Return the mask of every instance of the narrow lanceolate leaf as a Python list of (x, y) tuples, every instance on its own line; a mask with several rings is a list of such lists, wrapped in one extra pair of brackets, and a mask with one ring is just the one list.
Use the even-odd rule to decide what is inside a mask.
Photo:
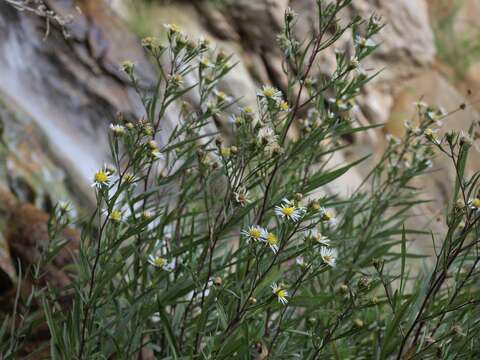
[(370, 156), (368, 155), (354, 162), (335, 170), (328, 172), (320, 172), (310, 177), (305, 188), (305, 193), (308, 193), (320, 187), (333, 181), (346, 173), (348, 170), (362, 162)]

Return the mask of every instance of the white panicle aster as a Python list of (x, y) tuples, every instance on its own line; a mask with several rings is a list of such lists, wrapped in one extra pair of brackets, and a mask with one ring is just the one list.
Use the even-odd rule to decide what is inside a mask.
[(278, 238), (274, 233), (270, 232), (268, 232), (265, 238), (265, 242), (269, 245), (270, 249), (276, 254), (277, 253), (279, 249), (278, 244)]
[(91, 186), (93, 187), (100, 188), (107, 187), (110, 185), (112, 178), (112, 174), (110, 170), (105, 167), (104, 168), (97, 171), (94, 176), (94, 180)]
[(480, 198), (476, 197), (478, 198), (471, 199), (468, 204), (471, 209), (476, 211), (480, 210)]
[(300, 266), (301, 267), (305, 266), (305, 262), (303, 257), (301, 256), (300, 256), (296, 258), (296, 264)]
[(323, 261), (324, 262), (328, 265), (332, 267), (334, 267), (336, 263), (337, 255), (337, 250), (333, 248), (326, 247), (322, 247), (320, 250), (320, 254)]
[(255, 225), (251, 225), (247, 230), (243, 230), (241, 235), (244, 235), (247, 240), (247, 242), (251, 241), (256, 242), (261, 241), (265, 241), (265, 240), (267, 236), (267, 231), (263, 228), (259, 226)]
[(315, 228), (315, 229), (310, 230), (306, 237), (308, 239), (316, 242), (324, 246), (331, 246), (331, 241), (325, 236), (321, 234), (319, 230)]
[(321, 216), (321, 220), (327, 223), (328, 225), (333, 227), (336, 226), (337, 222), (336, 218), (330, 210), (326, 210), (325, 208), (321, 208), (320, 212)]
[(303, 215), (304, 211), (304, 209), (300, 207), (298, 207), (291, 201), (287, 199), (283, 199), (281, 205), (275, 207), (275, 211), (276, 215), (282, 218), (295, 222), (299, 221)]
[(122, 125), (114, 124), (110, 124), (109, 128), (115, 136), (120, 136), (125, 134), (125, 127)]
[(148, 258), (148, 262), (153, 266), (157, 268), (161, 268), (162, 270), (170, 272), (171, 271), (175, 269), (175, 264), (173, 260), (169, 262), (167, 258), (160, 256), (162, 255), (158, 252), (155, 254), (150, 254)]
[(263, 127), (258, 131), (257, 138), (259, 142), (259, 143), (264, 145), (276, 142), (278, 138), (273, 129), (269, 127)]
[(367, 39), (363, 37), (357, 35), (355, 39), (355, 44), (360, 47), (365, 48), (371, 48), (376, 46), (376, 44), (373, 40), (369, 38)]
[(287, 290), (283, 287), (276, 284), (278, 283), (273, 283), (271, 286), (273, 294), (278, 297), (278, 301), (284, 305), (286, 305), (288, 302), (287, 297), (289, 296)]
[(271, 86), (265, 85), (264, 85), (261, 90), (257, 91), (257, 95), (258, 97), (263, 99), (272, 100), (276, 102), (278, 102), (282, 101), (282, 95), (281, 91)]

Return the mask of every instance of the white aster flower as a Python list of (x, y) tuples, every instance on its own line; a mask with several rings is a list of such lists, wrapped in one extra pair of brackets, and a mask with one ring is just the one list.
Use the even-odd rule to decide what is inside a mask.
[(110, 170), (105, 167), (104, 168), (97, 171), (94, 176), (94, 180), (91, 186), (94, 187), (99, 188), (106, 187), (111, 184), (110, 183), (112, 178), (112, 174)]
[(325, 236), (321, 234), (319, 230), (315, 228), (315, 229), (310, 230), (306, 237), (308, 239), (310, 239), (324, 246), (331, 246), (331, 241)]
[(480, 210), (480, 198), (476, 197), (478, 198), (471, 199), (468, 203), (471, 209), (476, 211)]
[(275, 211), (276, 215), (280, 217), (291, 221), (296, 222), (300, 220), (304, 212), (304, 208), (298, 207), (291, 201), (287, 199), (283, 199), (282, 204), (275, 207)]
[(236, 192), (233, 193), (235, 202), (239, 204), (240, 206), (244, 207), (250, 203), (251, 203), (251, 200), (249, 194), (247, 190), (243, 188), (241, 188)]
[(234, 100), (233, 99), (232, 97), (227, 95), (225, 92), (221, 91), (215, 89), (214, 92), (218, 102), (221, 103), (230, 103)]
[(271, 86), (265, 85), (264, 85), (261, 90), (257, 91), (257, 96), (264, 99), (271, 100), (278, 102), (282, 101), (282, 95), (281, 91)]
[(166, 258), (161, 256), (160, 252), (155, 253), (157, 254), (150, 254), (148, 258), (148, 262), (153, 266), (157, 268), (161, 268), (162, 270), (170, 272), (170, 271), (174, 270), (175, 266), (175, 262), (173, 260), (169, 262)]
[(284, 305), (286, 305), (288, 302), (287, 297), (289, 296), (287, 290), (282, 286), (277, 285), (277, 283), (273, 283), (271, 286), (273, 294), (278, 297), (278, 301)]
[(328, 265), (332, 267), (334, 267), (336, 263), (337, 254), (337, 250), (333, 248), (326, 247), (322, 247), (320, 250), (320, 254), (323, 261), (324, 262)]
[(276, 142), (270, 142), (272, 143), (268, 143), (264, 148), (264, 151), (270, 156), (277, 155), (283, 153), (283, 148)]
[(125, 134), (125, 127), (122, 125), (114, 124), (110, 124), (109, 128), (115, 136), (121, 136)]
[(322, 207), (320, 210), (321, 216), (321, 220), (325, 222), (329, 225), (333, 227), (334, 226), (336, 226), (337, 222), (337, 221), (335, 217), (331, 211), (326, 209)]
[(181, 28), (177, 25), (173, 23), (171, 24), (165, 24), (163, 25), (165, 29), (167, 29), (170, 34), (176, 34), (181, 32)]
[(296, 258), (296, 264), (300, 266), (301, 267), (303, 267), (305, 264), (304, 258), (301, 256), (300, 256)]
[(357, 35), (355, 39), (355, 44), (356, 42), (357, 46), (364, 48), (371, 48), (376, 46), (376, 43), (370, 38), (367, 39), (358, 35)]
[(265, 240), (267, 236), (267, 231), (263, 228), (259, 226), (255, 225), (251, 225), (247, 230), (243, 230), (242, 233), (246, 238), (248, 243), (250, 241), (256, 242), (261, 241), (265, 241)]
[(257, 138), (260, 144), (264, 144), (264, 145), (277, 142), (277, 136), (272, 128), (266, 126), (261, 128), (260, 128), (259, 132), (258, 130)]
[(267, 243), (275, 255), (277, 253), (279, 249), (278, 244), (278, 238), (274, 233), (270, 232), (268, 232), (265, 238), (266, 245)]

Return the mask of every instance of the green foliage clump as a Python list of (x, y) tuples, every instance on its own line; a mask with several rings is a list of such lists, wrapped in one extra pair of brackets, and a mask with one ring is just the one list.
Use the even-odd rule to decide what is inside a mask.
[[(355, 118), (355, 99), (361, 89), (372, 77), (360, 65), (377, 47), (372, 37), (382, 28), (378, 18), (358, 19), (341, 26), (337, 16), (352, 0), (318, 1), (318, 27), (309, 39), (297, 40), (292, 34), (298, 17), (287, 8), (284, 31), (278, 37), (289, 87), (284, 92), (266, 85), (257, 91), (257, 104), (236, 109), (236, 100), (218, 90), (218, 83), (232, 68), (229, 55), (214, 52), (205, 40), (192, 41), (174, 24), (166, 25), (167, 43), (163, 45), (153, 38), (144, 38), (143, 45), (158, 65), (160, 76), (154, 88), (142, 91), (132, 61), (121, 64), (145, 106), (145, 118), (134, 122), (123, 119), (110, 127), (111, 165), (98, 170), (93, 181), (98, 206), (84, 228), (74, 281), (68, 289), (36, 288), (30, 299), (38, 299), (50, 331), (50, 357), (68, 359), (132, 359), (148, 353), (159, 359), (267, 359), (328, 359), (461, 357), (472, 358), (479, 354), (478, 276), (480, 200), (478, 196), (479, 172), (468, 178), (464, 171), (472, 135), (450, 133), (441, 139), (436, 132), (445, 114), (419, 102), (416, 121), (408, 124), (404, 139), (390, 138), (386, 151), (358, 189), (345, 199), (322, 190), (362, 160), (334, 168), (329, 165), (333, 155), (345, 147), (344, 138), (369, 128), (359, 126)], [(438, 241), (433, 265), (424, 273), (406, 265), (421, 255), (409, 252), (408, 240), (426, 232), (406, 228), (405, 221), (410, 210), (421, 202), (411, 180), (430, 171), (432, 157), (439, 152), (450, 158), (457, 171), (453, 205), (446, 216), (448, 232)], [(351, 34), (354, 53), (336, 52), (337, 68), (330, 76), (311, 76), (317, 57), (345, 34)], [(51, 245), (38, 271), (49, 262), (63, 245), (60, 231), (70, 223), (67, 206), (56, 207), (50, 226)], [(4, 325), (2, 349), (6, 359), (15, 357), (24, 336), (13, 336)], [(187, 94), (199, 99), (198, 108), (183, 101), (178, 111), (179, 123), (168, 132), (164, 117)], [(231, 137), (221, 137), (211, 124), (228, 117)], [(32, 326), (26, 323), (14, 332), (26, 335)], [(26, 318), (31, 304), (19, 299)], [(68, 312), (60, 299), (69, 298)], [(296, 125), (299, 135), (290, 131)], [(301, 113), (304, 119), (296, 124)]]

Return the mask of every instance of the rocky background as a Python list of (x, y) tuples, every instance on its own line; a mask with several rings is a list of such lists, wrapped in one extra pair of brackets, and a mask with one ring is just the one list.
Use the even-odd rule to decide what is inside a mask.
[[(143, 115), (139, 100), (117, 65), (126, 59), (134, 61), (144, 87), (154, 82), (155, 73), (140, 44), (140, 37), (147, 35), (162, 36), (163, 23), (177, 23), (192, 37), (204, 36), (229, 53), (233, 53), (238, 65), (223, 84), (223, 90), (240, 99), (242, 104), (255, 103), (255, 90), (260, 84), (269, 83), (284, 89), (285, 79), (281, 69), (281, 55), (275, 44), (276, 33), (281, 29), (284, 8), (289, 5), (299, 13), (298, 36), (302, 39), (314, 25), (311, 17), (314, 0), (157, 1), (137, 0), (47, 0), (44, 5), (67, 23), (62, 27), (55, 19), (16, 9), (9, 0), (0, 0), (0, 122), (1, 126), (0, 163), (0, 291), (8, 290), (15, 281), (16, 258), (28, 263), (33, 261), (38, 248), (46, 239), (47, 213), (58, 200), (71, 200), (79, 213), (92, 207), (93, 194), (89, 186), (93, 172), (108, 160), (107, 128), (119, 111), (134, 119)], [(385, 145), (385, 134), (402, 135), (404, 121), (415, 114), (414, 102), (420, 100), (453, 111), (443, 129), (466, 129), (472, 121), (480, 121), (480, 29), (478, 23), (480, 4), (478, 0), (455, 1), (451, 0), (354, 0), (352, 6), (343, 15), (346, 21), (357, 13), (367, 15), (374, 12), (383, 17), (386, 27), (377, 39), (381, 47), (363, 68), (383, 70), (360, 96), (358, 117), (362, 124), (386, 123), (384, 128), (366, 133), (352, 140), (352, 147), (335, 161), (339, 163), (362, 154), (379, 153)], [(435, 171), (420, 184), (434, 202), (419, 209), (411, 224), (439, 231), (444, 227), (437, 219), (449, 197), (449, 184), (454, 175), (439, 157), (434, 166)], [(346, 174), (333, 190), (347, 196), (368, 169), (366, 165)], [(324, 53), (316, 72), (329, 74), (334, 66), (334, 52), (330, 50)], [(479, 170), (479, 156), (472, 156), (469, 168)], [(166, 123), (173, 127), (176, 109), (167, 115)], [(417, 244), (428, 253), (429, 244)], [(467, 104), (466, 110), (456, 111), (461, 104)], [(349, 44), (345, 38), (344, 46), (348, 49)]]

